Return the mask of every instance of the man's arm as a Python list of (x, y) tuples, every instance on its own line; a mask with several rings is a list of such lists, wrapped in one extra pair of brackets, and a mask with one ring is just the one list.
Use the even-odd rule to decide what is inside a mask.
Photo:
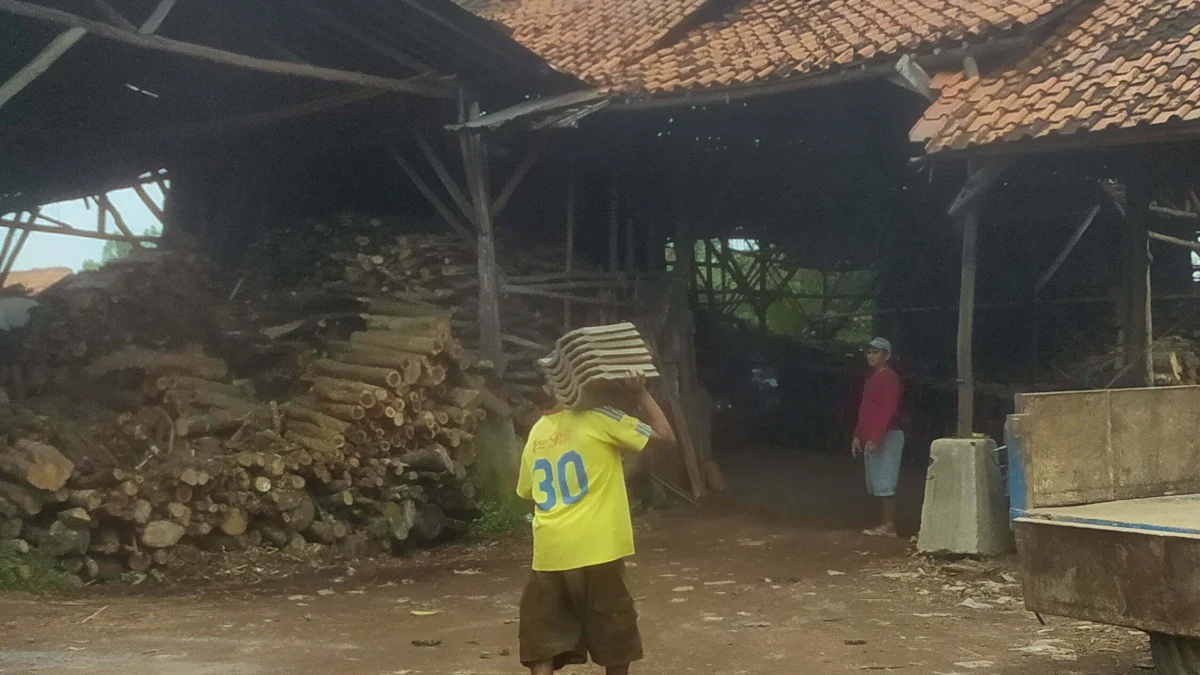
[(677, 441), (676, 435), (665, 414), (657, 402), (642, 384), (638, 404), (640, 409), (642, 421), (651, 428), (650, 440), (660, 445), (671, 446), (675, 445)]

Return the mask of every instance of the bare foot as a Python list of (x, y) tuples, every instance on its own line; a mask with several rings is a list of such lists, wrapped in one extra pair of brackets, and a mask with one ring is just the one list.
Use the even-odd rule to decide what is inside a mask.
[(894, 527), (890, 525), (882, 525), (869, 529), (863, 531), (863, 534), (867, 536), (878, 537), (897, 537), (898, 535)]

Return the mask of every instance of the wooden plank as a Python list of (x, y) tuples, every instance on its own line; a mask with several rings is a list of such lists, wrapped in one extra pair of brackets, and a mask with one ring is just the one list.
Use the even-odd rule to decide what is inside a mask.
[(60, 34), (32, 60), (2, 85), (0, 85), (0, 108), (4, 105), (40, 76), (87, 33), (83, 28), (71, 28)]
[(975, 394), (973, 362), (973, 328), (974, 324), (978, 237), (980, 214), (979, 205), (978, 202), (964, 213), (962, 219), (962, 251), (958, 331), (957, 342), (958, 400), (957, 411), (957, 437), (962, 438), (972, 438), (974, 430), (974, 398)]
[(542, 133), (536, 143), (528, 150), (502, 190), (495, 200), (492, 209), (493, 220), (497, 220), (528, 172), (549, 143), (552, 137), (550, 133)]
[(1039, 294), (1053, 277), (1059, 268), (1069, 256), (1093, 222), (1100, 209), (1100, 204), (1096, 204), (1089, 211), (1084, 220), (1071, 236), (1061, 252), (1036, 284), (1034, 291), (1035, 296)]
[(27, 18), (78, 28), (99, 37), (141, 48), (175, 54), (241, 68), (280, 75), (313, 79), (409, 93), (436, 98), (446, 98), (451, 94), (445, 86), (431, 83), (424, 77), (404, 80), (330, 68), (259, 58), (177, 40), (134, 32), (65, 12), (32, 4), (21, 0), (0, 0), (0, 11)]

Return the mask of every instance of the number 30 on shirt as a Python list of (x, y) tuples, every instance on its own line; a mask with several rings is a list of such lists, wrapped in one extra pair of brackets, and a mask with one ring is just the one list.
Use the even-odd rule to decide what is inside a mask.
[[(589, 492), (589, 480), (582, 456), (576, 451), (572, 450), (563, 454), (554, 465), (546, 458), (537, 459), (532, 466), (537, 491), (545, 495), (535, 502), (540, 511), (548, 511), (560, 504), (567, 506), (577, 503)], [(568, 473), (574, 473), (577, 489), (573, 491), (568, 479)]]

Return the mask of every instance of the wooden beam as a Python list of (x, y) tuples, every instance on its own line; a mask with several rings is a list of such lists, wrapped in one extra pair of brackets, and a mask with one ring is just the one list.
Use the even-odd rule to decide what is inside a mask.
[[(0, 267), (2, 267), (4, 262), (8, 256), (8, 254), (12, 247), (15, 238), (19, 231), (15, 229), (9, 229), (0, 248)], [(18, 222), (20, 222), (24, 214), (18, 214)]]
[(975, 392), (973, 362), (973, 336), (978, 247), (978, 235), (980, 215), (978, 202), (963, 213), (962, 255), (960, 277), (960, 291), (957, 344), (958, 397), (957, 406), (957, 437), (969, 439), (974, 435), (974, 400)]
[(410, 180), (430, 203), (450, 228), (467, 242), (472, 242), (474, 238), (470, 230), (428, 185), (408, 162), (399, 151), (393, 150), (389, 152), (392, 158)]
[(1012, 162), (1012, 158), (1003, 158), (994, 157), (983, 160), (977, 168), (971, 168), (962, 189), (948, 210), (948, 214), (954, 219), (963, 214), (990, 189)]
[(357, 41), (377, 53), (405, 67), (420, 73), (425, 73), (433, 71), (431, 67), (421, 61), (410, 56), (403, 51), (366, 33), (333, 14), (319, 7), (311, 2), (302, 2), (301, 6), (304, 10), (314, 15), (347, 37)]
[[(503, 358), (502, 333), (500, 310), (500, 274), (496, 257), (490, 190), (488, 147), (482, 133), (476, 131), (465, 135), (463, 162), (472, 202), (475, 208), (475, 222), (478, 236), (477, 240), (479, 280), (479, 311), (481, 351), (483, 358), (496, 364), (498, 374), (503, 375), (506, 364)], [(469, 117), (474, 120), (481, 115), (477, 101), (469, 104)]]
[(1100, 210), (1099, 202), (1091, 208), (1082, 222), (1071, 236), (1062, 250), (1047, 270), (1035, 285), (1034, 295), (1039, 295), (1053, 277), (1059, 268), (1067, 259), (1090, 226)]
[(42, 74), (85, 35), (86, 31), (80, 28), (71, 28), (61, 33), (31, 61), (14, 75), (0, 87), (0, 108), (4, 105)]
[(117, 228), (128, 240), (132, 240), (135, 236), (116, 207), (112, 204), (106, 193), (96, 197), (101, 209), (106, 209), (112, 216), (114, 224)]
[(1200, 253), (1200, 242), (1194, 242), (1151, 231), (1147, 233), (1150, 239), (1172, 244), (1193, 250)]
[(105, 0), (91, 0), (92, 4), (98, 8), (108, 19), (114, 25), (127, 30), (137, 30), (137, 27)]
[(151, 35), (157, 32), (160, 27), (176, 4), (176, 0), (161, 0), (151, 14), (138, 30), (138, 32), (144, 35)]
[(136, 244), (145, 242), (154, 243), (159, 241), (159, 237), (143, 236), (136, 236), (128, 237), (124, 235), (110, 234), (104, 234), (66, 227), (51, 227), (25, 223), (17, 220), (0, 218), (0, 227), (18, 230), (26, 230), (33, 232), (68, 235), (77, 237), (107, 241), (127, 242)]
[(196, 44), (131, 31), (64, 12), (18, 0), (0, 0), (0, 11), (23, 17), (82, 29), (96, 36), (141, 48), (175, 54), (241, 68), (280, 75), (313, 79), (409, 93), (438, 98), (447, 98), (451, 94), (446, 87), (429, 83), (425, 77), (404, 80), (335, 69), (254, 57)]
[(464, 194), (424, 135), (419, 132), (414, 132), (413, 136), (420, 150), (432, 167), (448, 193), (466, 218), (471, 222), (475, 221), (474, 207)]
[(551, 133), (542, 133), (537, 141), (526, 153), (495, 201), (492, 207), (493, 219), (499, 219), (500, 215), (523, 180), (540, 155), (552, 139)]
[(132, 187), (136, 193), (148, 210), (154, 215), (161, 225), (165, 225), (165, 215), (161, 207), (153, 201), (151, 197), (142, 185), (139, 184)]
[(618, 239), (619, 221), (619, 205), (620, 195), (619, 174), (614, 172), (611, 183), (609, 206), (609, 231), (608, 236), (609, 259), (608, 269), (611, 273), (619, 270), (619, 243)]

